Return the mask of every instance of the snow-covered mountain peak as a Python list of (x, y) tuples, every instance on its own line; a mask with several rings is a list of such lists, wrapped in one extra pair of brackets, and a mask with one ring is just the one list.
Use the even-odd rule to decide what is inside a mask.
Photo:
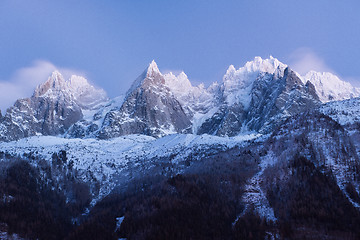
[(271, 56), (267, 59), (263, 59), (260, 57), (255, 57), (253, 61), (247, 62), (244, 67), (239, 69), (240, 70), (250, 72), (264, 72), (272, 74), (279, 68), (280, 70), (284, 70), (287, 66), (288, 65), (284, 64), (277, 59)]
[(253, 61), (249, 61), (242, 67), (236, 70), (234, 66), (230, 65), (226, 73), (223, 78), (223, 82), (222, 87), (223, 91), (223, 95), (225, 98), (227, 103), (231, 105), (235, 103), (241, 103), (246, 109), (250, 102), (250, 93), (252, 86), (254, 82), (260, 74), (265, 73), (269, 74), (273, 74), (277, 72), (279, 76), (283, 73), (287, 66), (276, 59), (271, 56), (267, 59), (263, 59), (260, 57), (255, 57)]
[(42, 96), (49, 93), (56, 92), (60, 91), (66, 88), (66, 82), (62, 74), (58, 71), (54, 71), (51, 75), (46, 82), (37, 86), (34, 92), (34, 96), (37, 97)]
[(234, 65), (230, 65), (227, 70), (225, 75), (231, 75), (235, 73), (236, 71), (236, 67), (235, 69)]
[(165, 80), (165, 84), (172, 92), (176, 94), (178, 92), (185, 92), (183, 93), (190, 91), (193, 87), (187, 76), (184, 72), (182, 72), (176, 76), (171, 72), (169, 73), (164, 75)]
[(156, 74), (160, 74), (161, 75), (160, 71), (155, 61), (153, 59), (152, 61), (149, 65), (147, 69), (147, 77), (153, 77), (155, 73)]
[(75, 101), (78, 105), (85, 109), (90, 109), (102, 102), (104, 102), (108, 100), (106, 93), (103, 89), (96, 88), (89, 83), (85, 77), (73, 75), (67, 80), (65, 80), (62, 74), (58, 71), (54, 71), (48, 79), (47, 81), (37, 86), (34, 92), (33, 97), (47, 97), (54, 98), (65, 97), (66, 99)]
[(183, 71), (182, 70), (178, 76), (179, 79), (188, 79), (188, 78), (187, 74)]
[(95, 107), (101, 103), (107, 102), (108, 98), (106, 93), (103, 89), (97, 88), (90, 84), (87, 79), (81, 76), (73, 75), (72, 75), (67, 83), (67, 88), (70, 93), (71, 93), (75, 100), (82, 108), (86, 109), (90, 109)]
[(360, 88), (355, 88), (348, 82), (343, 81), (333, 74), (328, 72), (323, 72), (309, 71), (306, 75), (302, 77), (304, 82), (310, 81), (315, 87), (317, 94), (322, 102), (327, 102), (332, 101), (343, 100), (352, 98), (360, 96)]
[(287, 65), (281, 62), (277, 59), (271, 56), (267, 59), (263, 59), (260, 57), (255, 57), (253, 61), (249, 61), (242, 67), (237, 70), (235, 68), (233, 65), (230, 65), (223, 78), (224, 85), (231, 85), (228, 87), (233, 87), (233, 82), (241, 88), (247, 87), (256, 77), (260, 72), (266, 73), (273, 74), (278, 70), (283, 72), (286, 69)]
[(155, 61), (153, 60), (141, 75), (135, 79), (131, 86), (128, 90), (126, 94), (126, 96), (130, 95), (132, 93), (138, 88), (144, 85), (144, 83), (147, 83), (147, 85), (153, 85), (154, 83), (158, 83), (159, 81), (162, 83), (164, 82), (162, 73), (160, 71)]

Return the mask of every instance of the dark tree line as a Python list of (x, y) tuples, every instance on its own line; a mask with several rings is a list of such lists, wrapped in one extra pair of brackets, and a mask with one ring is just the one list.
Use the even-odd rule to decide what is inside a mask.
[(62, 174), (62, 181), (66, 181), (61, 186), (70, 185), (67, 189), (71, 189), (71, 194), (65, 195), (64, 189), (59, 189), (59, 183), (52, 179), (52, 175), (60, 169), (54, 169), (44, 161), (37, 159), (37, 165), (30, 165), (28, 156), (33, 160), (32, 155), (26, 156), (26, 161), (18, 156), (12, 156), (8, 154), (5, 161), (1, 162), (0, 181), (0, 223), (5, 224), (8, 234), (16, 233), (23, 237), (30, 239), (64, 239), (74, 227), (72, 219), (82, 213), (84, 209), (90, 201), (89, 188), (85, 183), (77, 180), (71, 175)]
[[(359, 212), (350, 202), (338, 186), (334, 177), (330, 172), (323, 172), (310, 161), (303, 157), (298, 156), (290, 162), (288, 167), (292, 170), (292, 175), (285, 181), (281, 181), (276, 177), (268, 182), (272, 182), (268, 190), (268, 198), (278, 218), (282, 236), (299, 239), (306, 238), (314, 239), (327, 236), (332, 236), (336, 239), (360, 239), (360, 216)], [(348, 189), (354, 199), (358, 200), (359, 196), (351, 184), (348, 184)]]
[[(65, 152), (54, 154), (51, 166), (39, 160), (38, 165), (34, 166), (16, 156), (10, 161), (0, 162), (0, 227), (10, 233), (15, 233), (30, 239), (116, 239), (120, 238), (135, 239), (270, 239), (271, 235), (284, 239), (320, 239), (327, 236), (332, 239), (359, 239), (360, 215), (339, 188), (331, 172), (325, 172), (304, 157), (296, 157), (285, 165), (291, 174), (285, 178), (278, 176), (281, 171), (269, 172), (267, 176), (266, 193), (278, 219), (278, 223), (268, 223), (251, 210), (238, 217), (245, 207), (241, 201), (246, 181), (258, 171), (259, 156), (252, 148), (242, 152), (235, 148), (233, 153), (227, 152), (206, 160), (206, 164), (202, 162), (190, 162), (191, 168), (181, 174), (169, 177), (163, 175), (149, 174), (140, 176), (124, 186), (117, 188), (94, 207), (88, 216), (73, 221), (84, 209), (88, 205), (90, 198), (90, 186), (76, 179), (76, 174), (73, 173)], [(353, 184), (346, 185), (346, 191), (356, 203), (360, 198)], [(64, 183), (60, 184), (53, 180), (54, 176), (63, 176)], [(117, 217), (125, 217), (118, 229), (115, 222)]]
[[(72, 233), (71, 239), (94, 239), (101, 236), (102, 239), (116, 239), (122, 237), (129, 239), (248, 239), (264, 239), (267, 231), (273, 231), (273, 226), (269, 226), (265, 221), (255, 214), (247, 214), (242, 217), (234, 224), (233, 223), (236, 218), (236, 209), (238, 203), (221, 192), (218, 185), (214, 183), (211, 175), (176, 175), (140, 191), (112, 195), (107, 197), (92, 210), (92, 217)], [(115, 219), (120, 216), (125, 216), (120, 229), (116, 231)]]

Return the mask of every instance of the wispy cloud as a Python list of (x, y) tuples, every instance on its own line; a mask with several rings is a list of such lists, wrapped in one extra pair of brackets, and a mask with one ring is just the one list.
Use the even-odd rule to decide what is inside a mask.
[(312, 70), (320, 72), (330, 72), (335, 73), (325, 62), (322, 58), (317, 55), (312, 49), (308, 48), (299, 48), (292, 53), (290, 54), (289, 61), (289, 66), (294, 70), (300, 74), (303, 75)]
[(46, 81), (47, 79), (54, 70), (59, 70), (67, 80), (72, 74), (83, 75), (85, 73), (73, 69), (57, 67), (49, 61), (39, 60), (33, 62), (30, 66), (19, 69), (15, 71), (13, 75), (9, 79), (5, 80), (0, 80), (0, 110), (4, 113), (6, 109), (12, 105), (17, 99), (31, 96), (36, 86)]

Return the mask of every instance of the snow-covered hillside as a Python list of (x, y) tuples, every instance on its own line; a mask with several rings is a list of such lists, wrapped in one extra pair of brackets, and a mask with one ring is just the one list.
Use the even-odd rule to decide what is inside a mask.
[(341, 101), (335, 101), (325, 104), (321, 107), (320, 111), (329, 116), (343, 126), (350, 125), (360, 122), (360, 98), (352, 98), (354, 99), (350, 99)]
[(321, 101), (324, 102), (336, 101), (348, 99), (360, 96), (360, 88), (353, 87), (349, 82), (342, 81), (337, 76), (333, 74), (328, 72), (324, 72), (320, 73), (320, 72), (311, 71), (301, 78), (305, 81), (310, 81), (315, 87), (317, 93)]
[[(255, 134), (246, 135), (232, 138), (224, 138), (215, 136), (205, 135), (200, 136), (189, 134), (172, 134), (159, 139), (144, 135), (131, 135), (115, 138), (108, 140), (86, 139), (68, 139), (60, 137), (48, 136), (37, 136), (26, 138), (16, 141), (0, 143), (0, 150), (15, 156), (20, 155), (29, 154), (46, 160), (51, 164), (53, 154), (62, 151), (66, 151), (68, 161), (79, 173), (83, 181), (89, 182), (93, 176), (101, 183), (100, 195), (94, 201), (107, 195), (118, 183), (118, 181), (128, 181), (134, 177), (140, 176), (156, 165), (161, 163), (161, 159), (171, 159), (171, 164), (174, 164), (174, 170), (181, 171), (181, 162), (184, 162), (190, 155), (192, 160), (200, 159), (210, 155), (233, 147), (242, 144), (247, 140), (251, 140), (259, 136)], [(32, 164), (37, 164), (35, 160)]]

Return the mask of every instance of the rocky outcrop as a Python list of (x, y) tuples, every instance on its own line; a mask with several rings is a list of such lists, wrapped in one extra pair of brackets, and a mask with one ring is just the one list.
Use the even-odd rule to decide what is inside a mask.
[(189, 118), (185, 113), (181, 105), (171, 92), (169, 88), (165, 86), (165, 81), (164, 77), (160, 72), (154, 60), (146, 70), (134, 83), (126, 95), (125, 99), (121, 107), (107, 113), (104, 119), (101, 129), (98, 134), (98, 138), (108, 138), (130, 134), (143, 134), (158, 137), (171, 133), (175, 133), (184, 132), (192, 126)]
[[(215, 134), (221, 136), (233, 136), (238, 134), (242, 131), (251, 131), (270, 132), (274, 127), (279, 124), (288, 117), (303, 111), (311, 109), (319, 105), (320, 101), (311, 83), (304, 84), (298, 76), (288, 67), (284, 68), (278, 66), (274, 72), (259, 72), (252, 82), (246, 84), (240, 91), (245, 92), (248, 98), (244, 100), (239, 98), (234, 101), (223, 103), (219, 109), (211, 118), (207, 119), (199, 129), (198, 134), (208, 133), (209, 134)], [(222, 95), (226, 95), (225, 90)]]
[[(59, 72), (55, 71), (44, 84), (39, 85), (34, 92), (33, 97), (17, 100), (13, 107), (9, 108), (4, 116), (1, 120), (0, 127), (0, 140), (5, 141), (9, 141), (36, 135), (55, 135), (64, 134), (69, 127), (83, 118), (82, 108), (86, 108), (87, 109), (92, 107), (83, 105), (83, 99), (79, 97), (82, 91), (78, 88), (76, 92), (72, 87), (74, 85), (74, 81), (65, 81), (63, 77)], [(83, 81), (82, 83), (85, 89), (89, 89), (89, 84)], [(74, 75), (71, 79), (75, 79)]]
[(255, 82), (251, 93), (252, 97), (249, 109), (246, 114), (245, 125), (250, 130), (269, 132), (277, 125), (278, 125), (288, 117), (314, 108), (320, 105), (320, 102), (318, 97), (314, 91), (313, 85), (309, 82), (304, 85), (300, 78), (288, 67), (283, 71), (280, 70), (273, 74), (273, 75), (262, 78), (258, 78)]

